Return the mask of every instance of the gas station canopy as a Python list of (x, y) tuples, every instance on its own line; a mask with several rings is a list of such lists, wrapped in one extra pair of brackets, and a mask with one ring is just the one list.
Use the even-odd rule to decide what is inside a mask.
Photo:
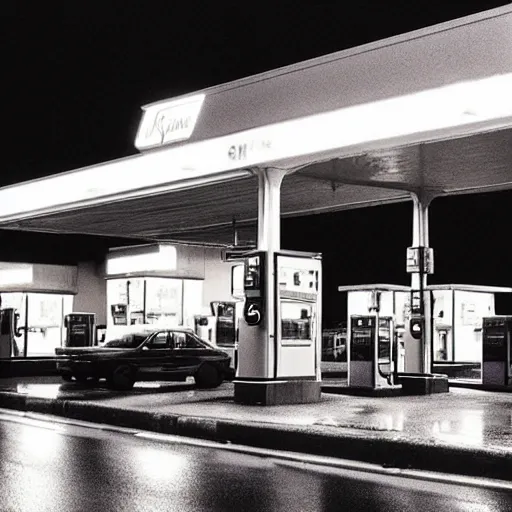
[(281, 215), (295, 216), (409, 200), (412, 193), (438, 196), (512, 189), (512, 6), (507, 6), (203, 90), (194, 94), (145, 106), (135, 145), (141, 154), (0, 189), (0, 227), (5, 229), (134, 237), (152, 240), (233, 244), (232, 225), (234, 219), (240, 232), (239, 243), (254, 240), (258, 203), (258, 180), (254, 170), (260, 168), (289, 169), (281, 190)]

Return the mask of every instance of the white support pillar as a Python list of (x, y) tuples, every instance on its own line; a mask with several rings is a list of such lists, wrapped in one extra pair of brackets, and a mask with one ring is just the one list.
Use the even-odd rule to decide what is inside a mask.
[(281, 185), (284, 178), (288, 171), (277, 169), (263, 169), (258, 171), (259, 186), (258, 193), (258, 250), (266, 250), (270, 252), (274, 252), (280, 250), (280, 199)]
[(268, 168), (258, 171), (258, 232), (257, 249), (268, 253), (265, 279), (267, 307), (265, 318), (265, 326), (267, 334), (267, 355), (266, 366), (272, 375), (275, 370), (273, 366), (276, 360), (275, 349), (275, 315), (276, 315), (274, 270), (274, 253), (281, 249), (280, 230), (281, 217), (280, 204), (281, 184), (288, 171)]

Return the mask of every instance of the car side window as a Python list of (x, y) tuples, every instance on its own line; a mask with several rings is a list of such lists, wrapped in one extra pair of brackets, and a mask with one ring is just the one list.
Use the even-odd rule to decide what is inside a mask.
[(174, 341), (174, 348), (176, 349), (180, 349), (187, 348), (186, 343), (186, 333), (175, 332), (173, 333)]
[(189, 348), (202, 349), (207, 348), (193, 337), (186, 333), (174, 332), (174, 348), (179, 349)]
[(157, 334), (156, 334), (148, 345), (149, 348), (154, 349), (164, 349), (169, 348), (169, 337), (167, 332), (161, 332)]

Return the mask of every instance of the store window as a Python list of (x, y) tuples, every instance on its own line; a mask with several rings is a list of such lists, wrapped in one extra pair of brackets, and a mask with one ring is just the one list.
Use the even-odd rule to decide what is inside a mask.
[(20, 335), (14, 338), (14, 357), (50, 357), (55, 355), (55, 348), (62, 346), (65, 339), (64, 316), (72, 312), (73, 299), (72, 295), (36, 293), (2, 293), (2, 308), (14, 308), (19, 315), (18, 328)]
[(107, 299), (109, 315), (109, 325), (124, 326), (132, 326), (140, 324), (149, 324), (167, 326), (183, 325), (184, 291), (184, 280), (169, 278), (150, 278), (134, 278), (112, 279), (107, 281)]
[(146, 279), (146, 313), (147, 323), (152, 324), (181, 325), (183, 321), (182, 316), (183, 292), (183, 280), (177, 279), (153, 278)]

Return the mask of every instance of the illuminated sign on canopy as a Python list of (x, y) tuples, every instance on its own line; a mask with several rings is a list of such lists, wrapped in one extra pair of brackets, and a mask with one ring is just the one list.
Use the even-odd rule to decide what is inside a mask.
[(163, 145), (187, 139), (191, 136), (198, 118), (204, 99), (204, 94), (199, 94), (182, 99), (163, 102), (153, 105), (143, 107), (144, 113), (135, 142), (135, 146), (140, 150)]

